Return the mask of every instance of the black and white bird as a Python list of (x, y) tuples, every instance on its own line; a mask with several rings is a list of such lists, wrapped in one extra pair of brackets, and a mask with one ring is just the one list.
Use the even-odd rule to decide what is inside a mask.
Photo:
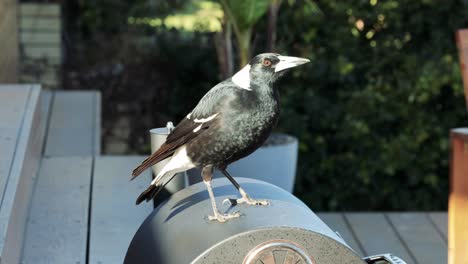
[(264, 53), (256, 56), (243, 68), (232, 77), (218, 84), (208, 91), (193, 110), (180, 122), (168, 136), (165, 142), (155, 153), (145, 160), (132, 173), (132, 179), (141, 174), (144, 170), (165, 159), (170, 158), (168, 162), (153, 180), (150, 185), (137, 199), (137, 205), (145, 200), (149, 201), (178, 173), (196, 167), (202, 168), (202, 178), (207, 188), (211, 201), (214, 214), (208, 219), (223, 222), (229, 219), (240, 216), (239, 212), (228, 214), (222, 214), (217, 208), (211, 185), (214, 167), (219, 169), (232, 183), (240, 193), (241, 198), (228, 200), (233, 204), (245, 203), (251, 205), (268, 205), (268, 200), (254, 200), (249, 196), (226, 170), (228, 165), (252, 153), (263, 144), (276, 124), (279, 116), (279, 95), (274, 83), (283, 75), (286, 70), (307, 63), (308, 59), (287, 56), (271, 53)]

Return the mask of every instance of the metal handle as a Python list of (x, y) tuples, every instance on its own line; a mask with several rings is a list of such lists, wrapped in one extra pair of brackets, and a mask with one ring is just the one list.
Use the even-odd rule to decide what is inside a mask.
[(407, 263), (400, 258), (391, 254), (387, 253), (388, 254), (384, 254), (369, 256), (364, 258), (365, 262), (369, 264), (405, 264)]

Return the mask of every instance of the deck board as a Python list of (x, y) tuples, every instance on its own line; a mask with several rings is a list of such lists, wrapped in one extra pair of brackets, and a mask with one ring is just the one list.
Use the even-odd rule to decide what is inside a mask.
[(27, 264), (58, 263), (86, 263), (86, 255), (88, 224), (88, 216), (92, 162), (92, 157), (54, 157), (43, 159), (32, 201), (23, 250), (23, 263)]
[[(47, 91), (43, 90), (41, 93), (40, 104), (40, 121), (39, 126), (37, 130), (41, 139), (42, 142), (45, 142), (45, 140), (47, 136), (49, 121), (50, 114), (52, 101), (53, 99), (53, 94), (51, 91)], [(41, 154), (43, 154), (45, 149), (45, 144), (43, 144), (41, 151)]]
[(92, 91), (57, 91), (54, 95), (51, 111), (49, 129), (46, 141), (45, 156), (99, 155), (100, 150), (100, 96), (98, 92)]
[(361, 256), (365, 255), (362, 249), (345, 220), (342, 213), (319, 213), (318, 216), (333, 230), (338, 232), (349, 246), (353, 249)]
[(141, 191), (143, 191), (151, 181), (150, 170), (146, 171), (143, 175), (131, 182), (129, 180), (131, 171), (145, 158), (142, 156), (122, 156), (118, 157), (106, 156), (95, 158), (95, 164), (92, 197), (92, 205), (90, 228), (90, 242), (89, 263), (98, 264), (103, 264), (122, 263), (124, 259), (128, 246), (138, 228), (147, 216), (152, 212), (153, 208), (152, 203), (143, 203), (137, 206), (135, 205), (135, 201)]
[(448, 234), (448, 217), (446, 212), (433, 212), (428, 214), (431, 220), (436, 226), (438, 230), (442, 235), (446, 242), (447, 242)]
[(426, 264), (437, 264), (446, 263), (447, 259), (447, 246), (441, 235), (430, 221), (425, 213), (387, 213), (388, 217), (411, 252), (416, 259), (417, 263)]
[(386, 253), (392, 253), (400, 257), (409, 264), (416, 263), (412, 256), (408, 251), (383, 213), (346, 213), (345, 216), (358, 240), (363, 247), (363, 249), (367, 255), (372, 255)]
[(0, 158), (3, 162), (0, 166), (0, 183), (2, 187), (0, 191), (0, 258), (3, 263), (15, 263), (19, 262), (25, 229), (26, 216), (27, 216), (35, 179), (39, 166), (42, 141), (35, 129), (39, 123), (40, 87), (33, 85), (9, 85), (0, 87), (0, 106), (5, 106), (7, 111), (0, 111)]
[(0, 197), (3, 197), (3, 192), (4, 192), (12, 164), (15, 150), (21, 128), (22, 120), (26, 110), (26, 105), (30, 91), (29, 89), (19, 89), (12, 85), (2, 85), (0, 88), (0, 103), (1, 107), (0, 116)]

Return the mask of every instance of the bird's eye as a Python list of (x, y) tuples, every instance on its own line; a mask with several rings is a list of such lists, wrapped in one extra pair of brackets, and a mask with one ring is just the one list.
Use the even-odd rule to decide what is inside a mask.
[(263, 60), (263, 65), (267, 67), (271, 66), (272, 62), (270, 61), (272, 60), (266, 59)]

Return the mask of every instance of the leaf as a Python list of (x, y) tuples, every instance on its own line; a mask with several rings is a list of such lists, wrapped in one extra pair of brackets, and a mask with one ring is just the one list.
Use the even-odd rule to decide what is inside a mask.
[(271, 0), (221, 0), (227, 14), (230, 18), (231, 23), (233, 23), (234, 27), (241, 32), (247, 30), (255, 24), (261, 16), (262, 16), (266, 13), (271, 2)]

